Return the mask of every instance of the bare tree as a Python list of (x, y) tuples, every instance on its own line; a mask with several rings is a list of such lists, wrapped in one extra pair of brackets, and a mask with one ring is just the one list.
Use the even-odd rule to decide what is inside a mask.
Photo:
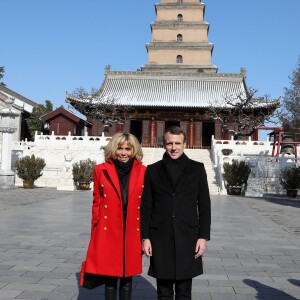
[(122, 123), (131, 116), (132, 109), (130, 105), (122, 104), (119, 100), (112, 97), (100, 97), (100, 91), (94, 88), (89, 93), (83, 88), (81, 87), (76, 89), (71, 93), (67, 93), (66, 98), (67, 98), (67, 102), (71, 104), (74, 108), (87, 117), (92, 120), (97, 120), (103, 123), (104, 131), (107, 131), (110, 126), (115, 123)]
[(296, 68), (289, 77), (290, 83), (290, 87), (285, 89), (285, 93), (282, 100), (282, 109), (279, 115), (279, 118), (283, 125), (285, 132), (292, 136), (295, 141), (300, 141), (300, 105), (299, 107), (300, 99), (300, 56), (299, 56)]
[(250, 88), (245, 94), (231, 95), (227, 95), (220, 101), (211, 102), (209, 110), (211, 116), (215, 122), (219, 122), (221, 124), (223, 132), (233, 136), (236, 141), (241, 136), (251, 136), (255, 131), (257, 127), (262, 126), (273, 118), (275, 110), (279, 107), (279, 99), (274, 100), (270, 100), (268, 95), (263, 97), (257, 98), (252, 97), (257, 91)]

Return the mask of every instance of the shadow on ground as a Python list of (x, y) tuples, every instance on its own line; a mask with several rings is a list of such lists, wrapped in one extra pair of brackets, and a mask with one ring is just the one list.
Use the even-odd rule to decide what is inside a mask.
[[(133, 277), (133, 288), (132, 299), (146, 299), (150, 300), (152, 299), (156, 299), (156, 290), (153, 285), (144, 278), (142, 276), (138, 275)], [(77, 299), (78, 300), (95, 300), (104, 299), (104, 285), (103, 285), (92, 290), (90, 290), (83, 288), (79, 286), (79, 279), (80, 273), (76, 274), (78, 285), (79, 293)]]
[[(257, 293), (254, 299), (277, 299), (292, 300), (296, 300), (299, 298), (296, 298), (278, 289), (268, 286), (257, 281), (252, 280), (248, 279), (246, 279), (242, 281), (245, 283), (249, 286), (255, 289), (256, 289)], [(292, 283), (290, 279), (289, 281)], [(298, 283), (299, 285), (299, 280)]]
[(300, 208), (300, 199), (298, 195), (296, 198), (290, 198), (286, 196), (280, 195), (281, 196), (271, 195), (265, 195), (264, 198), (266, 201), (271, 203), (280, 205), (284, 206), (288, 206)]
[(294, 285), (300, 287), (300, 280), (296, 279), (288, 279), (289, 282)]

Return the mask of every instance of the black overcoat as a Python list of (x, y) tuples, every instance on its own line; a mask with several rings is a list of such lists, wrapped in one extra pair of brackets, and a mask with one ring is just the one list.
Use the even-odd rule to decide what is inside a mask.
[(141, 239), (149, 238), (151, 242), (153, 255), (150, 259), (150, 266), (148, 274), (156, 278), (181, 280), (195, 277), (203, 273), (202, 258), (194, 259), (197, 238), (210, 239), (211, 209), (208, 185), (206, 172), (203, 164), (189, 159), (185, 155), (184, 166), (181, 171), (180, 178), (175, 188), (173, 188), (162, 160), (148, 166), (145, 175), (145, 180), (141, 206)]

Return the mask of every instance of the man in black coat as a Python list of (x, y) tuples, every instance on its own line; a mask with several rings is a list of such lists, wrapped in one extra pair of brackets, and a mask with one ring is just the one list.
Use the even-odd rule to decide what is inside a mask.
[(141, 234), (143, 250), (146, 256), (150, 257), (150, 266), (148, 274), (157, 279), (157, 293), (158, 299), (173, 299), (175, 290), (175, 300), (191, 299), (192, 278), (203, 273), (202, 255), (206, 247), (206, 243), (210, 238), (211, 213), (209, 192), (206, 172), (203, 164), (189, 159), (184, 153), (186, 142), (186, 134), (181, 128), (174, 126), (167, 129), (164, 134), (164, 147), (166, 151), (162, 160), (147, 167), (141, 206)]

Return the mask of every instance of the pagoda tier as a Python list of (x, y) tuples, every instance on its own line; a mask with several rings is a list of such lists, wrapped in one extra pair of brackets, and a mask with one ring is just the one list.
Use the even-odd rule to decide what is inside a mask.
[(209, 24), (204, 21), (205, 4), (198, 0), (180, 1), (161, 0), (161, 3), (156, 4), (156, 21), (151, 24), (152, 36), (152, 41), (146, 45), (148, 53), (148, 63), (141, 68), (144, 71), (171, 71), (173, 70), (194, 73), (204, 72), (205, 73), (217, 73), (217, 67), (213, 65), (211, 61), (213, 48), (213, 44), (208, 41)]

